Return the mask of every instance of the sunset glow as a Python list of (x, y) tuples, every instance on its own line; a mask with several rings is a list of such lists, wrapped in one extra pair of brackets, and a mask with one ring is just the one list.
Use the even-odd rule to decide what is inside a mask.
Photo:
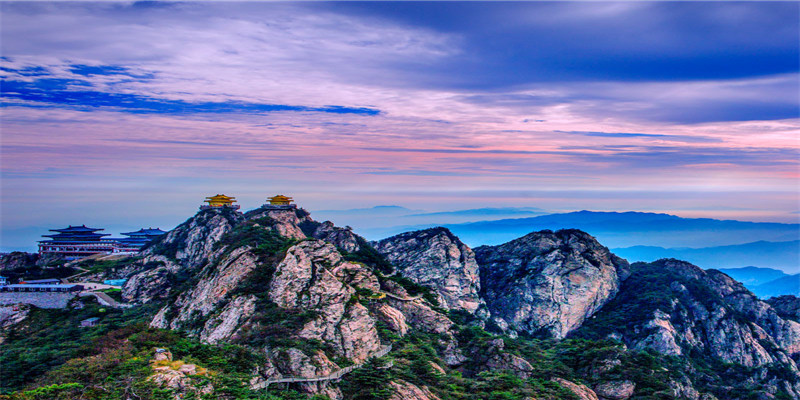
[(236, 196), (243, 209), (258, 207), (269, 194), (286, 193), (307, 209), (341, 209), (390, 204), (433, 210), (491, 206), (537, 207), (550, 211), (590, 210), (655, 211), (689, 216), (797, 223), (800, 212), (798, 153), (799, 146), (798, 3), (713, 2), (709, 3), (480, 3), (26, 3), (2, 2), (2, 250), (22, 248), (37, 238), (36, 228), (84, 223), (125, 231), (153, 225), (168, 230), (194, 212), (206, 196), (223, 193)]

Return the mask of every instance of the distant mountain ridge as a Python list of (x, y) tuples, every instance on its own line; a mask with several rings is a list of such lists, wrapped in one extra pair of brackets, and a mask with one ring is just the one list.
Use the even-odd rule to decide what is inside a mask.
[(781, 277), (763, 284), (747, 288), (749, 289), (760, 298), (764, 299), (786, 295), (800, 296), (800, 274), (794, 274)]
[(545, 210), (533, 207), (502, 207), (498, 208), (483, 208), (436, 212), (412, 214), (407, 217), (436, 216), (484, 216), (497, 215), (504, 216), (520, 214), (521, 215), (526, 215), (547, 214)]
[(774, 280), (788, 276), (785, 272), (770, 268), (763, 268), (751, 266), (740, 268), (722, 268), (717, 270), (726, 274), (732, 278), (740, 282), (749, 288), (765, 284)]
[(668, 214), (635, 212), (598, 212), (585, 210), (576, 212), (552, 214), (526, 218), (519, 218), (446, 225), (466, 243), (473, 246), (481, 244), (500, 244), (535, 230), (579, 229), (591, 234), (612, 248), (634, 246), (638, 245), (672, 247), (722, 246), (759, 241), (792, 241), (800, 239), (800, 224), (735, 221), (704, 218), (684, 218)]
[(420, 210), (414, 210), (404, 207), (396, 205), (381, 205), (373, 207), (359, 208), (337, 210), (320, 210), (315, 212), (325, 214), (345, 214), (349, 213), (360, 214), (385, 213), (407, 213), (420, 212)]
[[(760, 241), (735, 245), (694, 248), (667, 248), (656, 246), (637, 246), (611, 249), (618, 255), (632, 262), (637, 261), (651, 262), (663, 258), (674, 258), (688, 261), (705, 269), (740, 268), (746, 266), (758, 266), (784, 269), (788, 271), (800, 268), (800, 240), (776, 242)], [(744, 283), (749, 283), (736, 278)]]

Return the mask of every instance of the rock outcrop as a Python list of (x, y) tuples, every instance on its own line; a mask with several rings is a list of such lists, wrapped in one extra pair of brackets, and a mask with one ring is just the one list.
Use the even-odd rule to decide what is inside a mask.
[(439, 400), (439, 397), (435, 396), (429, 389), (423, 386), (422, 388), (402, 380), (394, 381), (389, 383), (391, 389), (393, 393), (389, 399), (390, 400)]
[[(633, 274), (623, 285), (617, 297), (606, 305), (597, 315), (576, 333), (582, 335), (591, 332), (623, 341), (629, 348), (641, 350), (650, 349), (666, 355), (687, 357), (691, 354), (708, 354), (714, 359), (749, 368), (754, 372), (752, 381), (744, 383), (752, 387), (764, 387), (776, 392), (778, 387), (787, 386), (786, 393), (798, 393), (800, 373), (791, 355), (797, 355), (800, 327), (797, 322), (783, 319), (765, 302), (759, 300), (739, 283), (719, 271), (705, 271), (687, 262), (666, 259), (648, 264), (637, 264), (632, 268)], [(694, 389), (689, 381), (674, 382), (674, 392), (685, 398), (701, 398), (703, 394)], [(784, 372), (776, 374), (776, 365)]]
[(628, 380), (618, 380), (616, 381), (612, 381), (604, 382), (594, 387), (594, 391), (601, 400), (626, 400), (633, 396), (635, 388), (635, 384)]
[(199, 385), (189, 377), (195, 375), (205, 375), (207, 371), (205, 369), (193, 364), (186, 363), (180, 360), (173, 362), (172, 355), (169, 351), (164, 351), (156, 353), (151, 363), (154, 373), (147, 379), (155, 384), (173, 390), (173, 399), (181, 399), (190, 393), (195, 396), (202, 395), (207, 395), (213, 392), (214, 388), (211, 384)]
[[(280, 307), (289, 310), (312, 310), (318, 315), (306, 324), (299, 333), (301, 338), (321, 340), (331, 344), (340, 354), (356, 362), (364, 361), (371, 353), (377, 352), (380, 348), (380, 342), (375, 325), (375, 321), (369, 314), (367, 309), (356, 301), (351, 301), (356, 290), (336, 276), (338, 270), (359, 270), (359, 266), (345, 262), (334, 246), (319, 240), (309, 240), (300, 243), (288, 250), (285, 258), (277, 267), (269, 287), (269, 298)], [(370, 278), (360, 278), (358, 282), (369, 282)]]
[(701, 279), (705, 282), (735, 310), (743, 314), (765, 331), (777, 344), (781, 348), (785, 350), (792, 355), (800, 355), (800, 323), (790, 319), (783, 319), (775, 309), (766, 302), (761, 300), (748, 290), (741, 283), (734, 280), (727, 275), (717, 270), (705, 271), (707, 279)]
[[(370, 293), (378, 293), (381, 289), (377, 276), (365, 265), (345, 261), (335, 246), (322, 240), (308, 239), (298, 225), (311, 221), (307, 215), (295, 210), (259, 209), (248, 213), (241, 221), (231, 221), (230, 228), (204, 250), (211, 253), (193, 255), (190, 259), (201, 263), (192, 270), (192, 277), (176, 299), (163, 307), (151, 321), (153, 327), (183, 330), (207, 343), (260, 343), (268, 357), (264, 364), (257, 368), (254, 384), (267, 379), (289, 376), (314, 377), (327, 375), (340, 369), (323, 351), (312, 351), (304, 343), (320, 343), (336, 357), (355, 363), (362, 362), (382, 348), (376, 327), (377, 318), (358, 299), (357, 290), (363, 289)], [(161, 247), (148, 257), (168, 257), (162, 266), (144, 271), (131, 278), (131, 287), (125, 291), (142, 302), (155, 296), (142, 287), (147, 283), (157, 283), (174, 268), (188, 270), (181, 260), (172, 262)], [(301, 390), (308, 393), (319, 393), (341, 398), (341, 393), (327, 382), (306, 382), (298, 384)], [(265, 329), (279, 329), (281, 337), (261, 337)], [(395, 309), (392, 317), (402, 321), (406, 317)], [(186, 233), (186, 239), (199, 236)], [(403, 329), (403, 321), (398, 323), (397, 329)]]
[(307, 237), (300, 227), (302, 223), (309, 220), (308, 213), (297, 209), (276, 209), (267, 207), (263, 207), (247, 212), (244, 217), (248, 220), (254, 221), (261, 226), (267, 227), (281, 236), (292, 239), (301, 240)]
[[(448, 366), (456, 366), (467, 360), (458, 346), (455, 326), (453, 322), (443, 314), (435, 310), (422, 299), (409, 300), (406, 290), (388, 280), (383, 289), (395, 297), (386, 297), (387, 305), (380, 306), (379, 318), (385, 320), (391, 318), (396, 320), (388, 324), (390, 328), (403, 336), (410, 326), (422, 332), (437, 334), (439, 347), (444, 348), (442, 358)], [(398, 312), (403, 318), (397, 317)]]
[[(404, 233), (373, 243), (376, 250), (387, 257), (401, 274), (417, 283), (431, 288), (438, 294), (440, 306), (446, 309), (457, 309), (466, 311), (474, 314), (485, 305), (479, 296), (480, 282), (478, 268), (473, 251), (445, 228), (434, 228), (424, 230)], [(486, 316), (485, 309), (482, 316)]]
[(767, 303), (771, 305), (778, 315), (785, 319), (788, 319), (800, 322), (800, 297), (789, 295), (782, 295), (784, 296), (774, 297), (766, 300)]
[(490, 346), (485, 352), (481, 353), (474, 352), (470, 355), (472, 359), (478, 361), (477, 364), (481, 365), (487, 371), (507, 371), (523, 379), (529, 378), (534, 371), (534, 368), (528, 361), (521, 357), (504, 351), (505, 345), (503, 339), (494, 339), (489, 342)]
[(231, 231), (235, 226), (244, 221), (244, 216), (238, 211), (228, 208), (218, 208), (200, 211), (195, 215), (157, 240), (143, 251), (143, 255), (162, 255), (175, 260), (185, 268), (192, 268), (200, 266), (213, 260), (216, 254), (214, 246), (226, 233)]
[[(664, 290), (672, 299), (668, 306), (655, 309), (650, 320), (643, 326), (650, 334), (632, 345), (639, 348), (651, 347), (666, 354), (681, 355), (686, 346), (703, 348), (723, 360), (751, 367), (786, 361), (788, 355), (800, 353), (800, 322), (782, 319), (768, 303), (760, 300), (741, 284), (721, 272), (714, 270), (705, 271), (687, 262), (670, 259), (664, 259), (651, 264), (649, 270), (663, 273), (662, 279), (670, 284)], [(629, 287), (631, 299), (635, 297), (640, 288)], [(743, 315), (748, 318), (747, 322), (742, 320)]]
[(592, 236), (578, 230), (561, 230), (556, 232), (548, 231), (536, 232), (499, 246), (483, 246), (475, 249), (477, 262), (480, 266), (481, 293), (495, 321), (501, 329), (562, 338), (575, 329), (596, 312), (618, 292), (620, 284), (629, 274), (629, 264), (598, 243)]
[(29, 253), (25, 252), (15, 251), (7, 254), (0, 255), (0, 272), (8, 270), (25, 269), (36, 265), (39, 259), (39, 255), (36, 253)]
[[(403, 354), (414, 354), (414, 342), (423, 338), (433, 374), (441, 376), (458, 369), (466, 380), (485, 371), (510, 373), (527, 382), (542, 379), (542, 369), (520, 341), (487, 336), (471, 342), (469, 329), (491, 324), (511, 335), (522, 333), (560, 339), (569, 336), (621, 340), (614, 357), (599, 358), (553, 380), (582, 399), (625, 400), (658, 386), (624, 370), (632, 365), (630, 351), (651, 350), (686, 359), (690, 370), (697, 355), (748, 371), (746, 388), (763, 387), (770, 396), (798, 398), (800, 377), (795, 361), (800, 355), (800, 324), (785, 316), (797, 312), (792, 299), (775, 300), (776, 307), (757, 299), (739, 283), (716, 271), (705, 272), (690, 264), (673, 260), (631, 265), (612, 254), (588, 234), (574, 230), (536, 232), (502, 245), (470, 249), (444, 227), (406, 233), (374, 243), (374, 247), (348, 229), (313, 221), (305, 210), (261, 208), (243, 214), (230, 210), (202, 211), (148, 248), (123, 287), (123, 297), (142, 304), (169, 298), (151, 322), (152, 327), (182, 330), (206, 343), (234, 343), (246, 345), (264, 355), (253, 372), (253, 387), (262, 387), (266, 380), (284, 377), (305, 377), (313, 380), (291, 383), (296, 390), (342, 398), (336, 382), (316, 379), (340, 371), (344, 365), (360, 364), (383, 349), (379, 330), (385, 341), (408, 336), (396, 344), (394, 368), (411, 366)], [(682, 369), (661, 382), (659, 395), (706, 400), (740, 388), (712, 387)], [(393, 399), (439, 399), (426, 387), (396, 379), (382, 388), (392, 392)], [(185, 392), (187, 371), (163, 371), (153, 380)], [(432, 289), (432, 294), (420, 289), (419, 284)], [(389, 275), (394, 269), (403, 277)], [(437, 394), (443, 388), (430, 386)]]
[(576, 383), (560, 378), (553, 378), (552, 380), (557, 383), (561, 386), (569, 390), (576, 396), (581, 400), (600, 400), (597, 395), (593, 390), (589, 388), (584, 385)]
[[(0, 332), (4, 332), (9, 328), (25, 320), (29, 314), (31, 309), (31, 305), (21, 304), (14, 305), (0, 306)], [(0, 343), (2, 343), (2, 333), (0, 333)]]
[(336, 227), (331, 221), (325, 221), (317, 226), (311, 235), (313, 237), (327, 242), (332, 244), (338, 248), (349, 253), (358, 252), (361, 248), (361, 244), (366, 242), (357, 235), (350, 228)]
[(172, 287), (172, 283), (171, 276), (181, 270), (180, 266), (163, 255), (150, 255), (143, 258), (134, 272), (123, 277), (128, 278), (122, 288), (122, 297), (124, 301), (134, 303), (144, 304), (154, 300), (163, 299), (168, 296)]
[[(217, 306), (227, 299), (229, 293), (239, 285), (256, 266), (256, 256), (250, 251), (251, 247), (240, 247), (230, 252), (217, 263), (208, 266), (201, 273), (202, 278), (190, 289), (182, 294), (174, 303), (165, 305), (155, 317), (151, 325), (160, 328), (195, 330), (199, 328), (197, 320), (203, 320), (213, 312), (217, 310)], [(206, 331), (206, 323), (202, 329), (196, 333), (212, 342), (227, 338), (212, 335)], [(216, 331), (217, 324), (207, 327)], [(243, 310), (237, 310), (240, 317)], [(221, 309), (220, 313), (225, 313), (226, 309)], [(226, 329), (227, 334), (233, 333)], [(174, 318), (169, 317), (174, 314)]]

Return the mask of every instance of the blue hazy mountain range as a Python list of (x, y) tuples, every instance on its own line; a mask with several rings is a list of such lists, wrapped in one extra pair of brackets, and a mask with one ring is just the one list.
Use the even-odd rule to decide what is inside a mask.
[(546, 229), (554, 230), (572, 228), (589, 232), (609, 248), (623, 248), (635, 246), (652, 246), (666, 249), (685, 248), (697, 248), (736, 245), (761, 241), (784, 242), (800, 240), (800, 224), (790, 223), (753, 222), (704, 218), (684, 218), (664, 213), (581, 211), (541, 215), (546, 211), (535, 208), (486, 208), (439, 212), (426, 212), (395, 206), (380, 207), (346, 210), (311, 211), (320, 220), (329, 219), (339, 225), (350, 225), (369, 239), (376, 240), (406, 231), (422, 229), (434, 226), (446, 226), (470, 246), (495, 245), (509, 241), (534, 231)]
[(339, 215), (382, 215), (386, 214), (395, 215), (407, 215), (418, 212), (422, 212), (422, 210), (414, 210), (395, 205), (381, 205), (367, 208), (359, 208), (340, 210), (316, 210), (312, 212), (316, 215), (328, 215), (332, 214)]
[(719, 271), (723, 272), (729, 276), (742, 283), (749, 288), (767, 284), (777, 279), (784, 278), (790, 275), (780, 270), (772, 268), (768, 268), (749, 266), (748, 267), (738, 268), (718, 268)]
[(744, 284), (748, 289), (761, 298), (766, 298), (783, 295), (791, 295), (800, 296), (800, 274), (787, 274), (782, 271), (770, 268), (762, 268), (749, 266), (744, 268), (718, 269), (732, 278)]
[[(738, 268), (744, 265), (756, 265), (782, 269), (790, 272), (792, 267), (800, 270), (800, 240), (777, 242), (760, 241), (736, 245), (707, 247), (703, 248), (667, 248), (655, 246), (636, 246), (624, 248), (611, 248), (614, 253), (632, 262), (637, 261), (651, 262), (663, 258), (673, 258), (688, 261), (703, 268), (713, 268), (717, 269), (730, 268)], [(778, 278), (778, 276), (773, 276), (770, 280)], [(738, 279), (744, 283), (754, 284)]]
[(452, 216), (465, 217), (483, 217), (496, 216), (505, 217), (514, 215), (547, 214), (546, 210), (532, 207), (522, 207), (518, 208), (514, 207), (504, 207), (502, 208), (483, 208), (452, 211), (432, 212), (408, 215), (408, 217), (448, 217)]
[[(398, 233), (403, 231), (401, 227), (411, 227), (419, 225), (429, 226), (434, 225), (455, 224), (476, 221), (482, 221), (535, 216), (548, 213), (544, 210), (532, 207), (515, 207), (481, 208), (450, 211), (440, 211), (416, 210), (391, 205), (343, 210), (310, 210), (316, 219), (333, 221), (338, 225), (351, 225), (360, 231), (366, 229), (380, 236), (382, 231), (387, 231)], [(367, 236), (376, 236), (368, 233)]]
[(762, 298), (766, 298), (784, 295), (789, 295), (800, 296), (800, 274), (795, 274), (782, 277), (758, 286), (748, 287), (753, 293)]
[(731, 245), (761, 241), (779, 242), (800, 240), (800, 224), (751, 222), (702, 218), (683, 218), (667, 214), (636, 212), (605, 212), (580, 211), (568, 213), (552, 214), (526, 218), (506, 219), (459, 224), (447, 225), (454, 233), (471, 246), (482, 244), (500, 244), (536, 230), (573, 228), (585, 231), (593, 235), (602, 243), (611, 248), (638, 246), (656, 246), (668, 248), (690, 247), (694, 248)]
[[(448, 227), (466, 243), (471, 246), (500, 244), (534, 231), (549, 229), (553, 230), (569, 228), (581, 229), (595, 236), (601, 243), (619, 252), (621, 256), (633, 260), (650, 260), (667, 257), (685, 259), (705, 268), (743, 267), (750, 265), (783, 269), (789, 271), (798, 266), (800, 231), (800, 224), (754, 222), (700, 218), (684, 218), (668, 214), (639, 212), (609, 212), (585, 211), (507, 218), (487, 213), (481, 214), (472, 209), (453, 213), (462, 218), (485, 219), (477, 222), (451, 222), (445, 219), (451, 213), (414, 213), (389, 215), (385, 214), (361, 220), (345, 213), (330, 217), (334, 222), (351, 225), (368, 238), (374, 240), (400, 233), (439, 225)], [(526, 212), (536, 213), (538, 209), (514, 209), (516, 213)], [(423, 218), (421, 222), (414, 224), (416, 218)]]

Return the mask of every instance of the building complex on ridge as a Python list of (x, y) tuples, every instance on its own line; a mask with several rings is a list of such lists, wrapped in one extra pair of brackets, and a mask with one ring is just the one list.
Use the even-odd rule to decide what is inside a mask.
[[(51, 239), (39, 241), (39, 255), (56, 255), (68, 260), (73, 260), (97, 254), (132, 254), (141, 250), (146, 244), (167, 233), (157, 228), (143, 228), (138, 231), (123, 233), (124, 238), (109, 238), (110, 234), (98, 233), (105, 229), (88, 227), (85, 225), (71, 226), (61, 229), (51, 229), (55, 234), (42, 236)], [(205, 204), (200, 206), (200, 210), (225, 209), (239, 210), (241, 206), (234, 204), (237, 198), (221, 194), (205, 197)], [(267, 198), (268, 204), (264, 204), (262, 208), (275, 209), (296, 209), (293, 198), (280, 194)]]
[(156, 228), (142, 229), (136, 232), (122, 233), (128, 238), (105, 238), (111, 234), (97, 233), (105, 229), (85, 227), (85, 225), (75, 226), (70, 225), (66, 228), (49, 230), (58, 233), (44, 236), (51, 239), (39, 241), (39, 255), (55, 255), (60, 256), (67, 260), (73, 260), (97, 254), (128, 254), (137, 252), (146, 244), (166, 232)]

